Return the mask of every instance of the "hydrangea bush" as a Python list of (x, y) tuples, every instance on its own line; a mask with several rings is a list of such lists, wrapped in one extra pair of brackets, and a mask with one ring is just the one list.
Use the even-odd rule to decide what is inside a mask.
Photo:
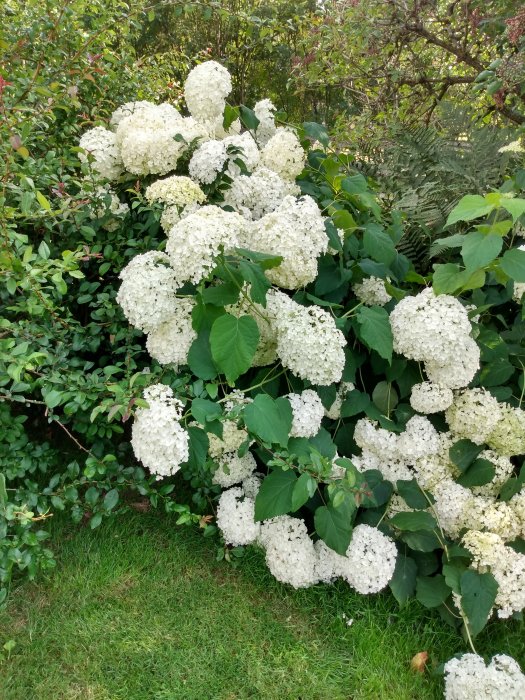
[[(132, 176), (139, 179), (145, 202), (156, 211), (167, 238), (159, 248), (134, 256), (122, 271), (117, 300), (130, 324), (142, 332), (155, 369), (151, 383), (136, 400), (131, 442), (136, 459), (156, 478), (173, 487), (183, 478), (191, 485), (194, 503), (206, 515), (213, 514), (228, 551), (251, 543), (264, 549), (269, 570), (278, 580), (297, 588), (343, 579), (360, 594), (376, 593), (389, 586), (401, 605), (413, 595), (425, 606), (439, 609), (450, 624), (462, 629), (471, 646), (489, 618), (516, 616), (525, 608), (525, 471), (520, 467), (525, 444), (523, 317), (521, 299), (525, 286), (525, 250), (518, 244), (525, 201), (516, 196), (510, 179), (499, 192), (463, 198), (448, 217), (454, 233), (443, 239), (433, 274), (424, 276), (396, 247), (404, 233), (398, 215), (384, 215), (365, 178), (352, 167), (352, 157), (332, 152), (324, 128), (308, 122), (300, 132), (277, 122), (272, 102), (263, 99), (252, 109), (226, 104), (232, 81), (223, 67), (210, 60), (191, 71), (184, 86), (189, 117), (167, 104), (127, 103), (114, 112), (108, 128), (96, 126), (81, 137), (82, 154), (110, 198)], [(496, 656), (488, 667), (474, 653), (446, 664), (446, 698), (473, 697), (481, 681), (488, 697), (522, 697), (524, 678), (512, 658)]]

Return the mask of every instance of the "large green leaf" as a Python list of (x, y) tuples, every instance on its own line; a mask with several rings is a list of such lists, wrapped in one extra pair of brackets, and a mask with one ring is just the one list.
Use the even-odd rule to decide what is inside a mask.
[(472, 232), (467, 235), (462, 246), (461, 254), (467, 269), (472, 270), (484, 267), (494, 260), (499, 254), (503, 245), (503, 240), (501, 236), (494, 234), (484, 235), (479, 232)]
[(496, 470), (494, 465), (488, 459), (477, 458), (457, 480), (457, 483), (465, 487), (482, 486), (491, 482), (495, 476)]
[(275, 400), (268, 395), (264, 394), (258, 394), (251, 403), (246, 406), (244, 410), (244, 418), (247, 429), (266, 443), (275, 443), (284, 447), (287, 445), (292, 423), (292, 409), (289, 401), (282, 397)]
[(361, 307), (358, 312), (357, 317), (359, 337), (369, 348), (375, 350), (382, 357), (391, 362), (393, 350), (393, 338), (388, 313), (384, 308), (377, 306)]
[(203, 430), (195, 426), (189, 426), (187, 430), (189, 437), (189, 455), (188, 464), (193, 469), (198, 469), (204, 466), (209, 448), (209, 439), (207, 433)]
[(188, 364), (192, 372), (201, 379), (205, 380), (214, 379), (217, 375), (217, 369), (213, 361), (210, 345), (210, 333), (206, 330), (202, 330), (192, 344), (188, 354)]
[(329, 547), (341, 555), (345, 555), (351, 540), (353, 525), (353, 518), (355, 514), (355, 507), (350, 506), (350, 501), (346, 500), (337, 508), (333, 507), (331, 504), (327, 506), (322, 506), (316, 509), (314, 517), (314, 521), (316, 532)]
[(217, 419), (222, 415), (222, 409), (220, 404), (206, 399), (196, 398), (192, 401), (191, 412), (195, 419), (202, 425)]
[(259, 340), (260, 336), (256, 321), (250, 315), (245, 315), (238, 318), (230, 314), (224, 314), (215, 320), (212, 326), (210, 337), (211, 354), (216, 365), (222, 373), (224, 373), (229, 383), (233, 383), (242, 374), (250, 368)]
[(460, 580), (461, 596), (461, 606), (468, 619), (470, 631), (473, 636), (476, 636), (485, 626), (495, 601), (498, 590), (498, 585), (492, 574), (488, 573), (480, 574), (472, 570), (467, 570), (462, 575)]
[(484, 216), (489, 213), (494, 209), (494, 204), (487, 203), (487, 202), (481, 195), (465, 195), (452, 210), (449, 215), (446, 224), (448, 226), (460, 221), (469, 221)]
[(363, 245), (365, 250), (369, 257), (378, 262), (390, 265), (396, 257), (397, 253), (395, 246), (392, 240), (382, 227), (375, 223), (370, 223), (366, 225), (363, 237)]
[(307, 502), (315, 493), (317, 486), (315, 479), (305, 472), (296, 480), (292, 496), (292, 511), (295, 512)]
[(290, 470), (284, 471), (280, 469), (276, 469), (263, 480), (255, 500), (255, 520), (260, 521), (286, 514), (292, 511), (292, 501), (294, 489), (297, 479), (296, 474)]
[(512, 198), (508, 199), (502, 199), (501, 206), (511, 214), (514, 221), (515, 221), (521, 216), (525, 213), (525, 199), (519, 198)]
[(390, 524), (400, 530), (405, 531), (433, 530), (437, 527), (437, 523), (434, 517), (430, 513), (423, 511), (413, 511), (411, 512), (401, 512), (394, 515), (390, 520)]
[(449, 449), (449, 456), (452, 462), (459, 468), (461, 472), (465, 472), (483, 449), (483, 446), (479, 446), (467, 439), (461, 439), (452, 445)]
[(439, 574), (434, 576), (422, 576), (417, 578), (416, 598), (427, 608), (439, 607), (450, 595), (451, 591), (445, 580), (443, 575)]
[(432, 280), (433, 289), (436, 294), (451, 294), (463, 286), (467, 278), (465, 271), (462, 271), (456, 263), (448, 263), (444, 264), (434, 264), (434, 272)]
[(397, 489), (399, 494), (411, 509), (427, 509), (430, 503), (434, 502), (434, 499), (431, 494), (425, 494), (426, 492), (421, 489), (416, 479), (409, 480), (397, 480)]
[(417, 567), (416, 563), (412, 558), (405, 555), (400, 551), (397, 557), (396, 564), (393, 576), (389, 584), (391, 590), (398, 603), (402, 606), (408, 599), (414, 595), (416, 584)]
[(513, 249), (506, 251), (502, 257), (500, 263), (502, 270), (513, 280), (517, 282), (525, 282), (525, 250), (521, 250), (517, 248), (513, 248)]

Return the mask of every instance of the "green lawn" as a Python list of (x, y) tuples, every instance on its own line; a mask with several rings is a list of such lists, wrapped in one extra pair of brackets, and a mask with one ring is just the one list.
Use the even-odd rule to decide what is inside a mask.
[[(0, 646), (10, 638), (17, 642), (10, 659), (0, 664), (0, 696), (2, 700), (234, 700), (246, 698), (276, 700), (333, 700), (342, 699), (398, 700), (441, 698), (442, 682), (430, 676), (421, 677), (409, 670), (411, 656), (426, 649), (434, 665), (465, 648), (461, 640), (440, 619), (414, 603), (400, 610), (389, 594), (364, 598), (352, 593), (346, 585), (324, 586), (297, 592), (275, 582), (267, 571), (260, 553), (251, 550), (237, 568), (215, 561), (215, 544), (190, 529), (176, 528), (170, 518), (153, 514), (129, 514), (94, 530), (55, 523), (52, 542), (58, 555), (58, 567), (48, 580), (14, 589), (7, 610), (0, 615)], [(504, 625), (491, 625), (480, 642), (481, 652), (510, 652), (523, 664), (525, 660), (522, 623), (513, 621)], [(355, 621), (350, 627), (344, 623), (343, 613)]]

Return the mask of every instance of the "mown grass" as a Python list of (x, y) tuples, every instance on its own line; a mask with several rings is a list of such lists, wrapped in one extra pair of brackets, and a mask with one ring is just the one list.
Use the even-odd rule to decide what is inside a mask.
[[(433, 666), (466, 648), (461, 639), (436, 616), (412, 602), (400, 611), (389, 593), (366, 598), (352, 593), (345, 584), (295, 591), (277, 583), (266, 570), (261, 554), (250, 550), (236, 568), (215, 561), (216, 545), (193, 530), (176, 528), (170, 518), (151, 514), (130, 514), (105, 524), (96, 531), (55, 523), (52, 546), (58, 551), (58, 567), (48, 580), (24, 585), (13, 591), (7, 610), (0, 614), (0, 645), (11, 638), (17, 643), (9, 659), (0, 664), (0, 699), (5, 700), (242, 700), (249, 698), (267, 700), (404, 700), (442, 697), (442, 681), (428, 674), (422, 676), (410, 670), (410, 658), (419, 651), (428, 651)], [(523, 624), (513, 621), (504, 625), (491, 625), (479, 642), (482, 653), (507, 652), (524, 662)], [(355, 621), (347, 627), (342, 613)]]

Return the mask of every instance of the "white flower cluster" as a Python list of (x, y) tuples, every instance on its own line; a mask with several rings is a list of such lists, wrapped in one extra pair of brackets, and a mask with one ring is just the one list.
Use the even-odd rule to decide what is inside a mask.
[(277, 354), (284, 367), (289, 369), (297, 376), (318, 385), (328, 385), (340, 381), (345, 363), (344, 347), (346, 343), (343, 333), (337, 329), (333, 317), (326, 311), (317, 306), (304, 307), (291, 300), (288, 296), (276, 290), (270, 290), (267, 297), (267, 310), (273, 318), (277, 339)]
[(301, 394), (291, 393), (287, 397), (292, 407), (293, 415), (292, 426), (290, 434), (291, 437), (313, 437), (318, 433), (321, 426), (321, 422), (324, 415), (324, 409), (321, 400), (316, 392), (310, 389), (306, 389)]
[(226, 102), (226, 98), (232, 89), (231, 77), (228, 70), (215, 61), (208, 61), (195, 67), (189, 74), (184, 85), (184, 94), (187, 106), (192, 116), (200, 122), (209, 124), (214, 126), (218, 123), (222, 123), (222, 118)]
[(152, 251), (135, 256), (121, 272), (120, 277), (122, 281), (116, 298), (130, 324), (147, 333), (153, 331), (172, 317), (177, 301), (176, 295), (178, 285), (175, 275), (175, 271), (170, 267), (168, 255), (162, 253)]
[(192, 311), (196, 302), (191, 298), (178, 298), (173, 306), (171, 317), (149, 332), (146, 344), (149, 354), (161, 364), (183, 365), (187, 363), (188, 355), (191, 346), (197, 335), (192, 326)]
[(289, 584), (295, 588), (302, 588), (312, 586), (317, 582), (316, 569), (317, 558), (313, 543), (308, 534), (306, 526), (303, 520), (284, 515), (266, 521), (262, 524), (259, 541), (266, 551), (266, 563), (271, 573), (278, 581)]
[(79, 159), (83, 162), (88, 162), (88, 154), (94, 159), (92, 167), (104, 178), (111, 180), (117, 179), (123, 171), (123, 167), (122, 162), (114, 133), (100, 126), (91, 129), (84, 133), (79, 142), (79, 147), (87, 153), (79, 152)]
[(170, 387), (160, 384), (149, 386), (144, 392), (144, 397), (150, 407), (137, 409), (132, 429), (132, 437), (131, 442), (135, 455), (144, 465), (148, 469), (159, 478), (173, 475), (180, 469), (180, 465), (189, 459), (189, 435), (179, 423), (182, 413), (183, 404), (173, 396), (173, 392)]
[(205, 201), (206, 196), (197, 183), (188, 177), (174, 175), (154, 182), (148, 186), (145, 192), (145, 197), (149, 203), (158, 202), (167, 205), (174, 205), (181, 208), (194, 204), (201, 204)]
[(385, 282), (383, 279), (372, 276), (373, 277), (366, 278), (360, 283), (353, 285), (353, 290), (357, 298), (364, 304), (370, 306), (376, 305), (383, 306), (389, 302), (393, 297), (386, 291)]
[(266, 142), (261, 153), (261, 163), (268, 168), (279, 174), (285, 180), (294, 181), (298, 175), (302, 172), (305, 164), (305, 153), (294, 131), (288, 128), (278, 127), (274, 135)]
[(486, 390), (481, 388), (464, 390), (456, 395), (453, 402), (446, 412), (445, 416), (451, 431), (461, 438), (466, 438), (479, 445), (485, 443), (498, 422), (503, 418), (499, 401)]
[(282, 201), (286, 196), (299, 195), (300, 189), (295, 183), (283, 180), (278, 174), (273, 171), (261, 166), (256, 168), (250, 176), (241, 174), (234, 178), (230, 188), (224, 194), (224, 200), (225, 204), (232, 207), (246, 218), (256, 220), (278, 209)]
[(452, 390), (450, 388), (436, 385), (430, 382), (423, 382), (413, 386), (411, 391), (410, 402), (413, 409), (421, 413), (426, 415), (446, 410), (452, 404), (454, 397)]
[(495, 655), (487, 667), (483, 658), (475, 654), (468, 654), (449, 660), (445, 665), (445, 700), (452, 700), (514, 700), (521, 700), (525, 695), (525, 677), (516, 661), (507, 655)]
[(260, 524), (255, 522), (255, 506), (254, 499), (247, 494), (244, 488), (234, 487), (222, 492), (218, 502), (216, 519), (217, 525), (221, 531), (226, 543), (235, 546), (241, 546), (250, 544), (256, 541), (260, 532)]
[(454, 297), (447, 295), (436, 296), (431, 288), (427, 288), (415, 296), (408, 296), (400, 301), (390, 315), (390, 324), (392, 329), (395, 351), (410, 359), (422, 361), (429, 379), (435, 384), (452, 389), (466, 388), (479, 368), (480, 350), (471, 335), (471, 326), (466, 308)]
[(217, 206), (209, 205), (200, 208), (194, 213), (187, 216), (174, 225), (169, 234), (166, 246), (166, 252), (170, 260), (178, 286), (182, 286), (187, 280), (196, 284), (209, 275), (215, 265), (215, 260), (221, 249), (225, 252), (229, 252), (238, 245), (239, 239), (246, 224), (245, 220), (238, 214), (225, 211)]
[(275, 119), (274, 114), (276, 109), (270, 99), (263, 99), (256, 103), (254, 107), (254, 111), (255, 115), (260, 122), (256, 130), (256, 138), (259, 146), (264, 147), (269, 140), (275, 135), (277, 128), (275, 125)]

